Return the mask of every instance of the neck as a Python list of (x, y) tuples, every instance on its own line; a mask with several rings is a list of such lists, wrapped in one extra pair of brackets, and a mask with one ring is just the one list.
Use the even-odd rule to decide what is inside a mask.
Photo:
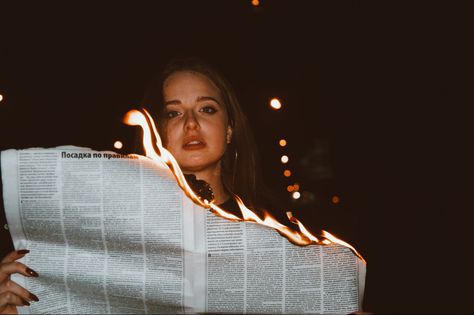
[(229, 194), (226, 191), (222, 182), (220, 168), (213, 170), (208, 170), (198, 171), (184, 172), (186, 173), (195, 175), (198, 180), (204, 180), (209, 184), (212, 189), (214, 196), (214, 203), (218, 205), (223, 203), (229, 198)]

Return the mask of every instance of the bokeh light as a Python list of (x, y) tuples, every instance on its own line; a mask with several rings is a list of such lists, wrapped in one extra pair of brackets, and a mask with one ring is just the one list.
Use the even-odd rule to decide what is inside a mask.
[(0, 94), (0, 103), (3, 99), (3, 96), (4, 95)]
[(339, 204), (340, 202), (341, 201), (339, 196), (335, 195), (333, 197), (332, 195), (331, 202), (334, 204)]
[(283, 173), (285, 177), (290, 177), (291, 175), (291, 171), (287, 169), (287, 171), (286, 169)]
[(289, 160), (289, 159), (287, 155), (283, 155), (281, 158), (281, 162), (284, 164), (286, 164)]
[(279, 109), (282, 107), (281, 102), (276, 98), (272, 98), (270, 102), (270, 106), (274, 109), (278, 110)]
[(118, 149), (122, 149), (123, 147), (123, 143), (120, 141), (115, 141), (114, 146), (114, 148)]
[(294, 191), (292, 195), (293, 199), (298, 199), (302, 196), (301, 195), (298, 191)]
[(252, 0), (251, 3), (254, 7), (255, 5), (255, 7), (260, 5), (260, 1), (258, 0)]
[(293, 192), (295, 190), (293, 185), (289, 185), (288, 187), (287, 185), (287, 191), (289, 192)]
[(285, 147), (287, 145), (287, 141), (285, 139), (281, 139), (280, 141), (279, 139), (279, 144), (281, 147)]
[(300, 185), (297, 183), (296, 182), (293, 186), (294, 190), (297, 191), (300, 189)]

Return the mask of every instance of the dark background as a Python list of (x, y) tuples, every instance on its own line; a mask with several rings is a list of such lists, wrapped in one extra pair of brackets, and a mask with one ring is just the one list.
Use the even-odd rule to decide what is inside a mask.
[[(53, 146), (69, 144), (110, 151), (115, 140), (124, 142), (123, 152), (131, 152), (137, 129), (122, 124), (121, 119), (128, 110), (138, 106), (147, 81), (173, 56), (196, 55), (208, 60), (223, 72), (234, 85), (258, 141), (265, 179), (272, 189), (292, 203), (293, 211), (313, 232), (324, 228), (354, 245), (368, 261), (365, 310), (378, 313), (473, 313), (472, 236), (473, 187), (470, 173), (472, 138), (472, 119), (467, 110), (473, 106), (473, 1), (352, 1), (338, 2), (300, 1), (262, 1), (257, 8), (243, 1), (66, 2), (24, 2), (14, 5), (0, 2), (0, 92), (5, 98), (0, 104), (0, 149)], [(292, 202), (285, 186), (300, 183), (304, 198)], [(289, 179), (283, 178), (280, 157), (284, 151), (290, 158), (289, 168), (294, 172)], [(270, 110), (268, 103), (272, 97), (279, 97), (284, 107), (279, 111)], [(280, 138), (287, 138), (289, 145), (283, 149), (277, 145)], [(341, 198), (337, 205), (331, 201), (334, 194)]]

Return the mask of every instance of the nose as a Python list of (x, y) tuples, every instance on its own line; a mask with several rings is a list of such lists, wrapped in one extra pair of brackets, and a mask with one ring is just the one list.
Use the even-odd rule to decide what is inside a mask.
[(199, 128), (199, 123), (196, 117), (195, 116), (194, 112), (189, 112), (187, 113), (186, 114), (184, 128), (186, 130), (191, 129), (195, 129)]

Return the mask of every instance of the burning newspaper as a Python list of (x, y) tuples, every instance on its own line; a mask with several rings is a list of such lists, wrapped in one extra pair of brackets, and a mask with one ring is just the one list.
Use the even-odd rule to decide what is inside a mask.
[(126, 156), (111, 152), (99, 152), (71, 146), (48, 149), (8, 150), (1, 153), (1, 167), (5, 210), (15, 249), (27, 248), (32, 251), (21, 260), (40, 274), (37, 279), (13, 275), (12, 279), (38, 296), (40, 300), (29, 307), (17, 309), (23, 313), (315, 313), (349, 313), (361, 310), (365, 281), (366, 265), (350, 248), (336, 244), (300, 246), (294, 245), (271, 228), (250, 222), (236, 222), (218, 216), (192, 202), (178, 185), (167, 165), (139, 156)]

